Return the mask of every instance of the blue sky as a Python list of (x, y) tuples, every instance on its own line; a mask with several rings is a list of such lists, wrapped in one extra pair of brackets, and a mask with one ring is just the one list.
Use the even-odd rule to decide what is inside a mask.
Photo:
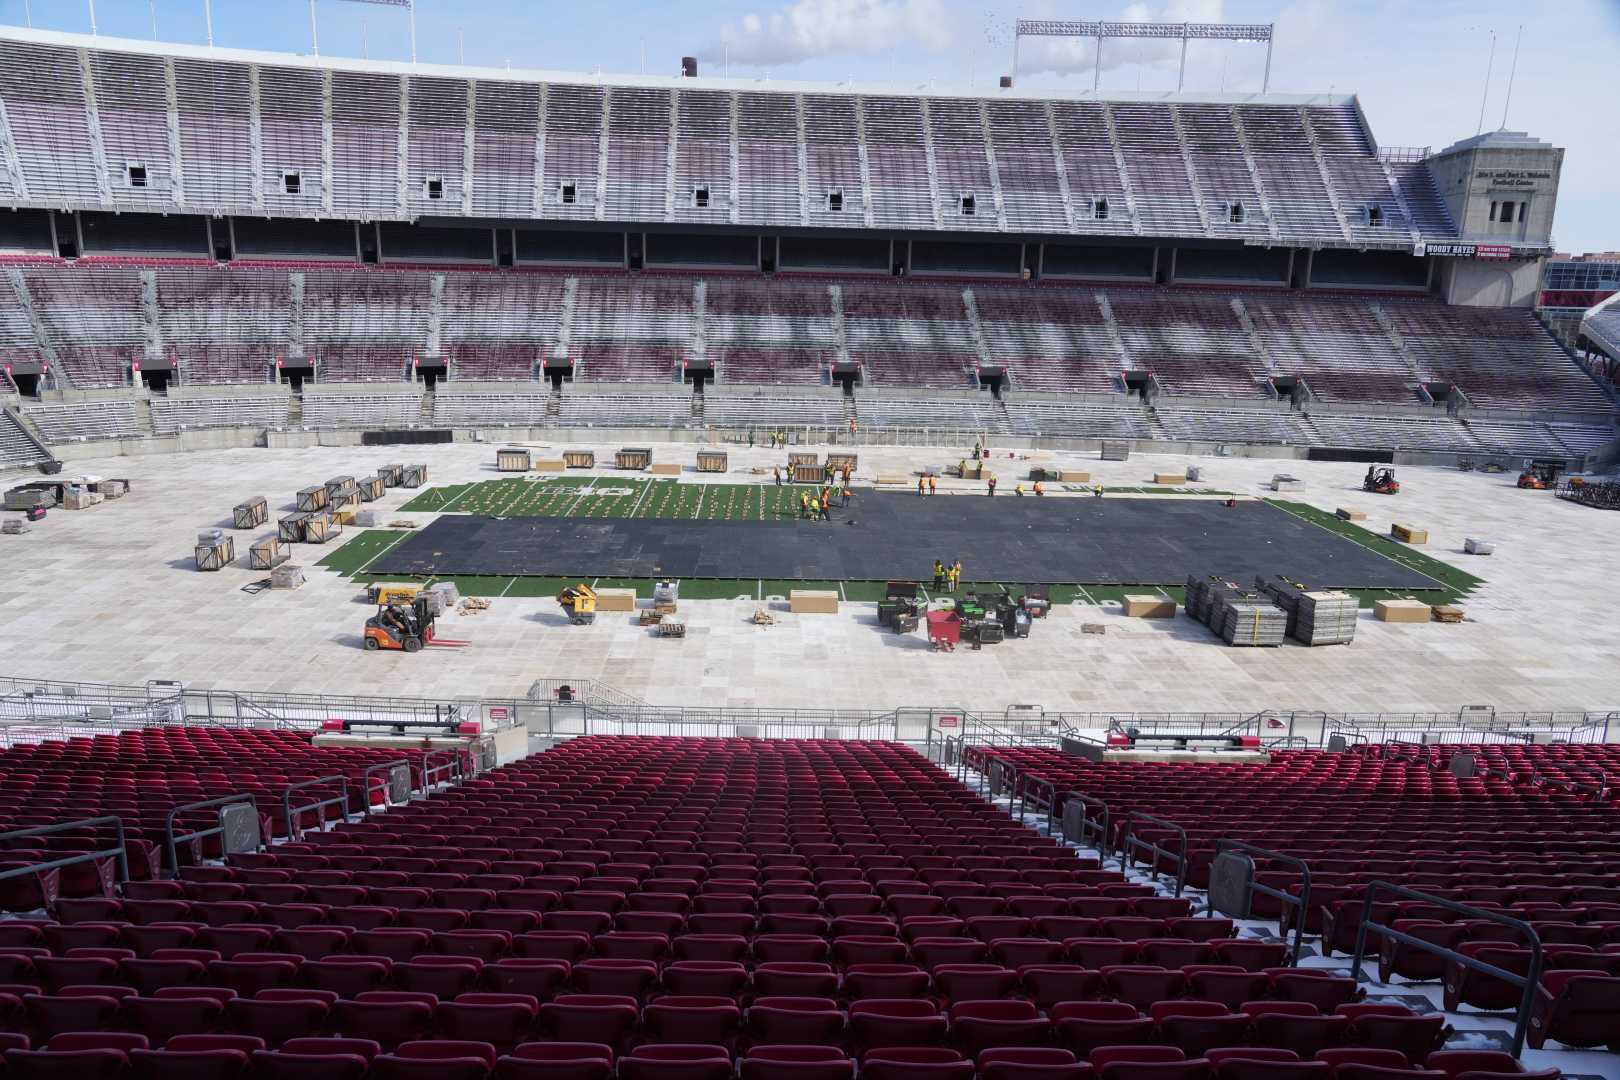
[[(1087, 4), (1049, 0), (715, 0), (704, 2), (563, 4), (549, 0), (417, 0), (418, 58), (423, 61), (607, 72), (675, 72), (680, 55), (697, 54), (705, 73), (751, 77), (886, 80), (909, 86), (992, 88), (1011, 63), (1010, 26), (1016, 17), (1184, 19), (1198, 21), (1274, 22), (1278, 30), (1270, 86), (1278, 91), (1358, 93), (1380, 145), (1445, 145), (1478, 130), (1492, 30), (1498, 41), (1484, 115), (1487, 130), (1501, 126), (1516, 32), (1525, 23), (1506, 124), (1567, 148), (1555, 237), (1563, 251), (1620, 250), (1620, 118), (1612, 69), (1620, 50), (1620, 0), (1565, 0), (1559, 3), (1435, 0), (1416, 5), (1396, 0), (1157, 0)], [(310, 48), (308, 0), (213, 0), (214, 40), (221, 46), (307, 52)], [(321, 53), (408, 60), (409, 40), (404, 10), (335, 0), (317, 0)], [(161, 40), (204, 42), (203, 0), (100, 0), (94, 4), (99, 34), (150, 38), (154, 13)], [(1264, 57), (1260, 46), (1195, 43), (1189, 58), (1188, 89), (1259, 90)], [(1119, 45), (1105, 53), (1102, 86), (1117, 89), (1174, 89), (1175, 51)], [(1018, 76), (1022, 87), (1090, 88), (1091, 54), (1025, 41)], [(88, 32), (89, 0), (0, 0), (0, 22)]]

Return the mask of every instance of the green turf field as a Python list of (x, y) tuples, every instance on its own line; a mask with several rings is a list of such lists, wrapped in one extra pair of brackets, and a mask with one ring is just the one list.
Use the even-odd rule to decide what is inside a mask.
[[(797, 517), (800, 494), (812, 491), (808, 485), (736, 484), (683, 484), (671, 479), (572, 476), (514, 477), (432, 488), (418, 494), (401, 509), (405, 512), (442, 512), (513, 516), (627, 517), (722, 520), (767, 520)], [(1273, 499), (1267, 502), (1442, 582), (1443, 588), (1412, 593), (1383, 590), (1355, 590), (1362, 607), (1370, 607), (1379, 599), (1416, 594), (1430, 603), (1454, 602), (1481, 584), (1481, 580), (1416, 550), (1305, 504)], [(785, 596), (794, 588), (836, 589), (848, 601), (872, 601), (882, 598), (883, 582), (797, 582), (762, 580), (689, 579), (682, 582), (681, 595), (690, 599)], [(381, 579), (367, 570), (385, 551), (412, 534), (407, 530), (367, 530), (347, 538), (317, 564), (363, 583)], [(447, 576), (464, 595), (550, 597), (573, 581), (541, 577)], [(1182, 588), (1076, 584), (1050, 586), (1053, 603), (1118, 601), (1127, 593), (1158, 592), (1182, 603)], [(1107, 487), (1114, 493), (1222, 495), (1226, 492), (1150, 487)], [(598, 578), (592, 583), (602, 587), (635, 587), (641, 596), (651, 596), (653, 579)], [(973, 582), (962, 587), (983, 592), (999, 591), (1003, 583)], [(1008, 582), (1005, 587), (1018, 593), (1022, 583)]]

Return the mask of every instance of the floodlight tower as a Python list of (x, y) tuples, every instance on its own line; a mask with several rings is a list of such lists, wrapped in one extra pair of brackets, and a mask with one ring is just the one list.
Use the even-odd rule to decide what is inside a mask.
[(1093, 90), (1099, 89), (1102, 45), (1104, 38), (1181, 40), (1181, 48), (1177, 90), (1183, 90), (1188, 41), (1195, 39), (1263, 43), (1267, 46), (1262, 92), (1268, 89), (1272, 54), (1273, 24), (1167, 23), (1105, 21), (1035, 20), (1020, 19), (1016, 22), (1010, 80), (1016, 82), (1020, 39), (1026, 36), (1085, 38), (1096, 38)]
[[(348, 2), (407, 8), (409, 16), (410, 40), (410, 58), (412, 65), (417, 62), (416, 31), (414, 8), (414, 0), (345, 0)], [(319, 57), (318, 31), (315, 0), (308, 0), (313, 54)], [(210, 46), (212, 43), (211, 0), (205, 0), (205, 11), (207, 18)]]

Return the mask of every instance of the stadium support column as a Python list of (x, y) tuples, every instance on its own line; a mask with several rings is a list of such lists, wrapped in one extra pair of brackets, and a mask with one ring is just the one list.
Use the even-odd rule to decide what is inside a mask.
[(1179, 63), (1177, 92), (1179, 93), (1183, 91), (1188, 44), (1188, 39), (1185, 23), (1183, 23), (1183, 31), (1181, 37), (1180, 59)]
[(1266, 41), (1267, 47), (1263, 78), (1262, 93), (1268, 92), (1269, 88), (1269, 77), (1271, 68), (1273, 44), (1273, 38), (1268, 34)]

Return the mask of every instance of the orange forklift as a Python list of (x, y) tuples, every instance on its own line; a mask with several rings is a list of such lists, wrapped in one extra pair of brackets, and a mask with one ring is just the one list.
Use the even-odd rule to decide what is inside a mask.
[(365, 621), (364, 646), (365, 651), (394, 650), (416, 653), (426, 646), (445, 648), (458, 648), (467, 646), (469, 641), (436, 638), (434, 632), (436, 617), (430, 610), (428, 594), (419, 593), (409, 601), (397, 600), (379, 605), (377, 614)]

